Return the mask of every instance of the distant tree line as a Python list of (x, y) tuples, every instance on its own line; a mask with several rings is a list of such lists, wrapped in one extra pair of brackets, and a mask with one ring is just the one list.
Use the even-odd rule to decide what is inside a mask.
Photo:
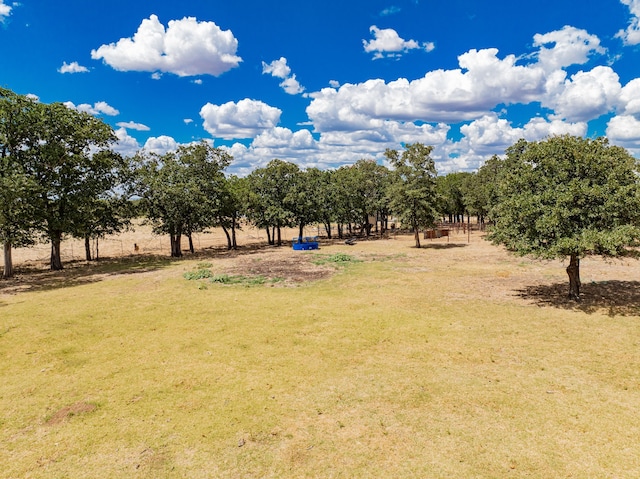
[(579, 298), (579, 258), (589, 254), (616, 256), (628, 254), (640, 238), (640, 196), (638, 162), (622, 148), (612, 146), (603, 138), (592, 140), (562, 135), (537, 142), (520, 141), (508, 149), (504, 158), (492, 157), (476, 173), (462, 172), (438, 176), (431, 154), (433, 148), (419, 143), (405, 145), (404, 151), (386, 150), (385, 155), (391, 168), (366, 159), (333, 170), (301, 169), (294, 163), (275, 159), (242, 178), (224, 172), (234, 159), (225, 151), (204, 142), (178, 147), (177, 151), (159, 155), (142, 150), (130, 159), (113, 152), (116, 135), (104, 121), (57, 103), (45, 104), (0, 88), (0, 237), (4, 253), (3, 278), (13, 276), (12, 249), (44, 241), (51, 243), (50, 269), (63, 269), (59, 246), (66, 235), (85, 240), (86, 260), (92, 260), (91, 242), (131, 227), (133, 217), (140, 216), (152, 226), (154, 233), (170, 235), (171, 257), (182, 256), (184, 237), (193, 253), (193, 235), (214, 227), (223, 228), (229, 249), (237, 248), (237, 230), (245, 223), (265, 230), (269, 245), (282, 245), (282, 228), (297, 227), (301, 237), (307, 225), (321, 225), (330, 239), (335, 228), (338, 237), (372, 234), (372, 227), (384, 234), (391, 218), (414, 234), (416, 247), (420, 247), (420, 230), (434, 226), (438, 219), (460, 222), (474, 214), (480, 224), (491, 221), (490, 239), (517, 253), (549, 258), (570, 257), (569, 277), (572, 297)]

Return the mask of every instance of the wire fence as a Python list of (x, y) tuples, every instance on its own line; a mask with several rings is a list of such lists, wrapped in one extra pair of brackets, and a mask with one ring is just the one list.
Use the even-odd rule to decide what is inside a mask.
[[(138, 225), (134, 230), (90, 241), (91, 257), (105, 258), (122, 257), (139, 254), (156, 255), (170, 255), (170, 239), (168, 235), (159, 235), (152, 233), (151, 228), (145, 225)], [(51, 254), (51, 245), (47, 243), (40, 243), (30, 247), (13, 249), (12, 256), (14, 265), (29, 263), (49, 263)], [(192, 238), (195, 250), (200, 251), (210, 248), (227, 248), (227, 238), (222, 229), (216, 228), (208, 232), (193, 234)], [(60, 250), (62, 262), (84, 261), (86, 258), (85, 243), (82, 239), (66, 238), (62, 241)], [(267, 242), (266, 231), (250, 227), (244, 227), (236, 232), (236, 237), (239, 245)], [(286, 241), (293, 235), (297, 235), (298, 229), (288, 229), (282, 232), (282, 239)], [(182, 247), (185, 251), (189, 249), (188, 237), (182, 236)]]

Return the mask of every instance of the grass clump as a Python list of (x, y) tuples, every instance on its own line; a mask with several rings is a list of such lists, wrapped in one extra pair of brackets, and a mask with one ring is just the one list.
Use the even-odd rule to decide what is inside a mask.
[(332, 255), (318, 255), (318, 258), (312, 262), (316, 265), (323, 265), (330, 264), (343, 265), (347, 263), (351, 263), (362, 262), (351, 255), (344, 253), (339, 252)]
[(243, 276), (223, 274), (217, 274), (219, 275), (212, 276), (210, 280), (211, 283), (230, 284), (237, 284), (243, 282), (244, 278)]
[(210, 283), (216, 283), (228, 285), (241, 284), (248, 286), (257, 286), (269, 283), (275, 283), (282, 282), (283, 278), (275, 277), (277, 278), (269, 278), (261, 275), (255, 276), (232, 275), (224, 274), (219, 274), (210, 278)]
[(199, 268), (194, 271), (185, 272), (183, 275), (184, 278), (188, 280), (200, 280), (214, 277), (210, 269), (204, 268)]
[[(235, 275), (231, 275), (226, 273), (214, 274), (209, 268), (212, 263), (201, 263), (192, 271), (185, 272), (183, 276), (186, 280), (195, 281), (208, 279), (210, 284), (219, 284), (228, 285), (243, 284), (247, 286), (257, 286), (269, 283), (278, 283), (284, 281), (282, 277), (269, 278), (262, 275), (253, 276)], [(198, 289), (203, 290), (208, 290), (207, 283), (200, 282)]]

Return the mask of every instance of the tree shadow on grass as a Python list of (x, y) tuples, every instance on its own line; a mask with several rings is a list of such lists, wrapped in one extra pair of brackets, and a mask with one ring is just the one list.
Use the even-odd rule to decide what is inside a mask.
[(530, 301), (539, 306), (549, 306), (564, 309), (584, 312), (588, 314), (603, 312), (612, 317), (617, 316), (631, 316), (640, 315), (640, 281), (622, 281), (613, 280), (597, 282), (582, 283), (580, 301), (574, 301), (568, 298), (568, 283), (557, 283), (549, 285), (543, 285), (529, 286), (516, 291), (517, 296)]
[(450, 249), (463, 248), (469, 245), (465, 243), (421, 243), (421, 249), (425, 249), (444, 250)]
[(103, 258), (98, 261), (89, 263), (85, 261), (74, 261), (66, 263), (64, 269), (60, 271), (53, 271), (33, 266), (21, 266), (16, 268), (14, 277), (7, 280), (0, 280), (0, 294), (15, 294), (30, 291), (37, 291), (57, 289), (98, 282), (109, 276), (137, 274), (158, 270), (170, 265), (172, 261), (167, 257), (141, 255), (137, 256), (110, 258)]
[(15, 277), (7, 280), (0, 280), (0, 294), (17, 294), (22, 292), (48, 290), (70, 287), (98, 282), (106, 277), (137, 274), (155, 271), (165, 268), (176, 262), (186, 260), (214, 260), (218, 258), (231, 258), (259, 253), (264, 251), (291, 248), (290, 243), (284, 242), (281, 247), (269, 245), (265, 242), (241, 246), (235, 250), (224, 247), (212, 247), (199, 250), (194, 253), (185, 252), (181, 258), (173, 258), (169, 256), (144, 254), (112, 257), (104, 257), (97, 261), (75, 261), (65, 262), (63, 271), (51, 271), (42, 265), (22, 265), (15, 268)]

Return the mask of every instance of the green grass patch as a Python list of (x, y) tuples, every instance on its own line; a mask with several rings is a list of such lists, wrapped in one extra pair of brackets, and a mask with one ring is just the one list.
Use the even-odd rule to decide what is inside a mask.
[(183, 273), (183, 277), (188, 280), (200, 280), (210, 278), (215, 278), (211, 270), (204, 268), (197, 268), (199, 269)]
[(321, 265), (332, 264), (341, 266), (346, 264), (353, 263), (357, 263), (362, 261), (353, 256), (345, 253), (338, 252), (330, 255), (322, 254), (316, 254), (316, 259), (312, 262), (317, 265)]
[[(192, 281), (198, 281), (208, 279), (208, 283), (212, 284), (235, 285), (240, 284), (248, 286), (255, 286), (267, 284), (276, 284), (285, 280), (279, 277), (272, 278), (268, 278), (261, 275), (250, 276), (240, 275), (232, 275), (224, 273), (220, 274), (214, 274), (209, 268), (213, 266), (212, 263), (199, 263), (194, 270), (183, 273), (183, 277), (187, 280)], [(207, 284), (201, 281), (198, 286), (199, 290), (204, 290), (208, 289)]]

